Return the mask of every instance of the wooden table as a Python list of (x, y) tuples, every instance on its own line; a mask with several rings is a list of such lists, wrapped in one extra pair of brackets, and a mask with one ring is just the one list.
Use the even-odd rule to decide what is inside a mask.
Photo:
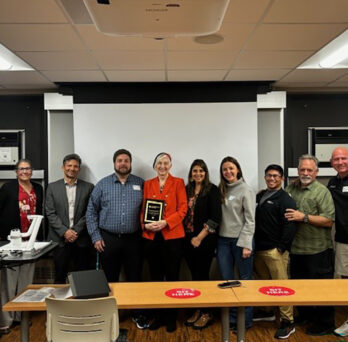
[[(320, 280), (256, 280), (242, 281), (242, 286), (232, 289), (237, 298), (238, 302), (237, 328), (237, 341), (241, 342), (245, 340), (245, 306), (270, 306), (293, 305), (303, 306), (308, 305), (335, 306), (348, 305), (348, 279), (322, 279)], [(286, 287), (295, 291), (293, 295), (281, 295), (283, 296), (268, 295), (261, 293), (259, 289), (268, 286)]]
[[(110, 286), (112, 294), (116, 299), (117, 303), (119, 309), (136, 309), (171, 308), (188, 308), (211, 307), (220, 307), (221, 309), (222, 342), (229, 342), (229, 307), (238, 305), (238, 301), (235, 295), (231, 289), (219, 289), (216, 285), (222, 281), (203, 281), (201, 282), (152, 282), (130, 283), (111, 283)], [(3, 311), (22, 311), (21, 334), (21, 342), (29, 342), (29, 311), (45, 311), (46, 307), (45, 302), (35, 303), (19, 303), (11, 301), (3, 306)], [(193, 298), (172, 298), (165, 295), (166, 290), (176, 288), (190, 288), (198, 290), (202, 293), (198, 296)], [(50, 285), (30, 285), (26, 289), (38, 289), (44, 286), (52, 286)], [(59, 285), (54, 286), (59, 287)]]
[[(245, 342), (245, 306), (252, 306), (308, 305), (348, 305), (348, 279), (324, 279), (322, 280), (280, 280), (242, 281), (242, 286), (237, 288), (220, 290), (216, 285), (221, 281), (183, 282), (153, 282), (131, 283), (110, 283), (112, 294), (116, 298), (119, 309), (178, 308), (220, 307), (222, 323), (222, 342), (229, 342), (229, 307), (238, 307), (237, 328), (237, 342)], [(21, 327), (21, 342), (29, 342), (29, 311), (46, 311), (45, 303), (16, 303), (12, 301), (3, 306), (4, 311), (23, 311)], [(181, 299), (167, 297), (164, 292), (174, 288), (192, 288), (200, 291), (201, 295), (197, 297)], [(279, 286), (292, 289), (296, 292), (292, 295), (280, 296), (273, 296), (261, 293), (259, 289), (268, 286)], [(32, 285), (27, 288), (35, 289), (46, 285)]]

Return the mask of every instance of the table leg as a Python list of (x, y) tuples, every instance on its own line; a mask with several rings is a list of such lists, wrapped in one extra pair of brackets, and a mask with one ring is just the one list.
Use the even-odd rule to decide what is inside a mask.
[(23, 311), (22, 313), (20, 329), (20, 341), (23, 342), (29, 342), (29, 312), (27, 311)]
[(229, 342), (229, 309), (228, 307), (224, 307), (222, 308), (221, 309), (221, 323), (222, 327), (221, 330), (222, 342)]
[(238, 307), (237, 312), (237, 342), (244, 342), (245, 340), (245, 307)]

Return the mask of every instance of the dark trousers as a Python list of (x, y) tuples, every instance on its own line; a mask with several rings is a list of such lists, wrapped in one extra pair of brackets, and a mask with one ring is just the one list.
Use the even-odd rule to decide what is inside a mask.
[(150, 276), (152, 281), (178, 281), (183, 250), (183, 238), (175, 239), (165, 240), (159, 231), (155, 236), (154, 240), (144, 239), (145, 253), (149, 264)]
[[(209, 280), (210, 270), (212, 261), (214, 256), (217, 243), (217, 237), (214, 235), (209, 235), (201, 242), (200, 246), (196, 248), (191, 244), (191, 239), (197, 234), (191, 233), (186, 233), (184, 243), (184, 257), (192, 276), (192, 280), (196, 281), (200, 281)], [(211, 308), (200, 308), (201, 312), (213, 314)], [(191, 316), (196, 309), (192, 309), (190, 314)]]
[[(334, 275), (334, 264), (333, 249), (328, 249), (323, 252), (311, 255), (304, 255), (290, 254), (290, 274), (292, 279), (332, 279)], [(330, 306), (303, 307), (301, 306), (296, 308), (302, 318), (316, 325), (322, 326), (323, 328), (335, 326), (334, 313), (334, 307)]]
[[(148, 261), (151, 280), (154, 281), (178, 281), (183, 250), (183, 238), (166, 240), (162, 236), (161, 232), (157, 232), (155, 236), (154, 240), (144, 239), (145, 255)], [(158, 319), (163, 320), (166, 324), (176, 320), (177, 310), (173, 309), (166, 309), (164, 310), (153, 310), (153, 315)]]
[(53, 254), (54, 261), (55, 267), (55, 283), (62, 284), (66, 282), (67, 275), (69, 270), (69, 266), (71, 259), (73, 262), (73, 271), (79, 271), (86, 270), (90, 269), (91, 249), (90, 247), (81, 247), (73, 243), (65, 243), (63, 247), (59, 246), (54, 249)]
[(109, 282), (118, 282), (120, 274), (121, 268), (123, 266), (125, 273), (127, 282), (134, 282), (141, 281), (142, 259), (140, 236), (138, 232), (130, 234), (113, 234), (101, 229), (101, 234), (105, 244), (104, 252), (100, 253), (100, 261), (103, 269)]
[(196, 248), (191, 244), (191, 238), (197, 235), (186, 233), (184, 244), (184, 256), (192, 276), (192, 280), (196, 281), (200, 281), (209, 280), (210, 269), (216, 247), (216, 237), (208, 235), (202, 242), (200, 246)]

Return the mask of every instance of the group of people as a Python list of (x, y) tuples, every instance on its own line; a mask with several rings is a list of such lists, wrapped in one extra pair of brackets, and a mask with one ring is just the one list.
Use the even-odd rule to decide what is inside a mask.
[[(290, 278), (298, 279), (334, 278), (334, 259), (331, 229), (336, 222), (335, 244), (336, 248), (335, 258), (336, 272), (343, 278), (348, 278), (348, 214), (348, 167), (348, 150), (340, 146), (332, 152), (331, 164), (338, 174), (331, 179), (327, 188), (316, 180), (318, 172), (318, 161), (313, 155), (300, 156), (298, 168), (298, 179), (283, 190), (284, 172), (280, 165), (269, 165), (264, 172), (267, 189), (256, 194), (245, 182), (240, 164), (235, 158), (225, 156), (220, 165), (220, 183), (218, 187), (210, 182), (207, 164), (201, 159), (194, 160), (190, 168), (186, 187), (183, 179), (171, 176), (172, 159), (170, 154), (162, 152), (155, 157), (153, 165), (156, 176), (152, 179), (145, 181), (131, 173), (132, 155), (128, 150), (120, 149), (114, 153), (113, 160), (115, 172), (99, 181), (95, 186), (78, 178), (81, 165), (81, 158), (73, 153), (64, 158), (62, 168), (64, 178), (48, 185), (44, 207), (49, 226), (49, 238), (59, 244), (53, 253), (56, 283), (65, 283), (70, 263), (73, 262), (74, 270), (84, 270), (90, 268), (90, 246), (94, 246), (98, 253), (98, 258), (108, 280), (114, 282), (119, 280), (122, 267), (127, 281), (133, 282), (142, 281), (142, 268), (144, 259), (148, 261), (151, 281), (178, 281), (182, 256), (186, 259), (193, 280), (208, 280), (215, 251), (222, 279), (229, 280), (238, 278), (242, 280), (261, 279), (287, 279), (290, 259)], [(30, 160), (19, 160), (16, 166), (17, 180), (4, 184), (0, 191), (0, 239), (6, 239), (11, 229), (19, 227), (24, 233), (29, 227), (28, 214), (41, 214), (43, 204), (42, 187), (31, 181), (32, 169)], [(330, 307), (299, 307), (296, 321), (310, 324), (305, 332), (312, 335), (320, 335), (334, 331), (334, 309)], [(138, 328), (155, 330), (164, 325), (169, 333), (176, 330), (176, 310), (171, 309), (163, 311), (133, 310), (132, 317)], [(23, 265), (18, 268), (2, 270), (1, 302), (5, 303), (15, 293), (9, 293), (15, 289), (20, 290), (33, 280), (33, 266)], [(287, 305), (280, 308), (280, 324), (275, 334), (275, 338), (286, 338), (295, 332), (293, 309)], [(211, 324), (214, 318), (211, 310), (202, 308), (191, 312), (185, 323), (195, 329), (203, 329)], [(273, 312), (254, 312), (251, 306), (246, 311), (245, 324), (248, 329), (255, 320), (275, 320)], [(20, 319), (3, 312), (0, 318), (0, 334), (6, 333), (13, 322)], [(150, 220), (147, 214), (149, 200), (163, 206), (158, 219)], [(236, 331), (236, 310), (230, 308), (230, 329)], [(348, 336), (348, 321), (335, 331), (337, 335)]]

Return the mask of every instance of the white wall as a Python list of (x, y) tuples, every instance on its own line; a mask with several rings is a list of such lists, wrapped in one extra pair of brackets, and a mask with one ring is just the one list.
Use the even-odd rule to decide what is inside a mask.
[(270, 164), (277, 164), (284, 167), (283, 146), (283, 109), (258, 109), (258, 155), (259, 159), (258, 172), (259, 187), (262, 189), (266, 187), (264, 179), (264, 169)]
[(72, 111), (66, 110), (48, 110), (48, 148), (49, 152), (48, 165), (48, 178), (49, 183), (62, 178), (63, 174), (61, 169), (62, 163), (64, 156), (70, 153), (74, 153), (74, 138), (73, 119), (73, 115)]
[(75, 152), (81, 155), (84, 165), (81, 176), (94, 183), (103, 177), (113, 172), (112, 155), (119, 148), (129, 149), (133, 155), (133, 173), (147, 179), (154, 177), (155, 173), (152, 169), (153, 160), (157, 153), (164, 151), (169, 152), (173, 158), (173, 165), (172, 174), (187, 179), (187, 175), (190, 165), (194, 159), (201, 158), (205, 160), (209, 168), (212, 181), (217, 184), (219, 180), (219, 168), (222, 158), (228, 155), (235, 157), (239, 160), (247, 182), (256, 190), (258, 186), (257, 110), (255, 103), (231, 103), (143, 104), (74, 104), (74, 128)]

